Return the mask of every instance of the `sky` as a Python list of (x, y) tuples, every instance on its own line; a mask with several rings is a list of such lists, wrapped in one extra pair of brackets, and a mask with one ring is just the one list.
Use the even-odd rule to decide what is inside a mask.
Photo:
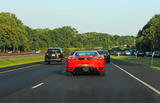
[(78, 33), (91, 32), (97, 32), (121, 35), (132, 35), (136, 36), (138, 31), (143, 28), (144, 25), (156, 14), (160, 14), (160, 0), (0, 0), (0, 12), (10, 12), (16, 14), (17, 17), (26, 25), (34, 29), (37, 28), (48, 28), (53, 29), (58, 27), (67, 26), (71, 26), (75, 28), (80, 32)]

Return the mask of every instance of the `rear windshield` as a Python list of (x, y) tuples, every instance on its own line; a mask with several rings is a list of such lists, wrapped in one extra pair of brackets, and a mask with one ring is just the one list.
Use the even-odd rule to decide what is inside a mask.
[(160, 51), (155, 51), (155, 54), (160, 54)]
[(60, 53), (60, 50), (58, 49), (48, 49), (47, 53), (56, 53), (54, 52)]
[(109, 55), (109, 52), (108, 51), (104, 51), (104, 55), (105, 54)]
[(100, 55), (104, 54), (103, 51), (97, 51)]
[(76, 56), (96, 56), (98, 54), (95, 52), (78, 52), (77, 51)]
[(143, 53), (143, 51), (138, 51), (139, 53)]
[(100, 55), (104, 54), (109, 55), (109, 52), (107, 51), (97, 51)]

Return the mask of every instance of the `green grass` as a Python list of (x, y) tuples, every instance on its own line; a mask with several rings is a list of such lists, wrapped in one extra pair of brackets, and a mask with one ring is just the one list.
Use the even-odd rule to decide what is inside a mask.
[(111, 58), (120, 60), (131, 63), (138, 64), (146, 65), (147, 66), (155, 69), (160, 70), (160, 59), (158, 58), (154, 58), (152, 63), (152, 58), (148, 58), (144, 57), (145, 58), (141, 57), (137, 57), (139, 58), (134, 57), (124, 56), (111, 56)]
[(31, 63), (44, 61), (44, 56), (39, 56), (35, 57), (29, 57), (15, 58), (6, 58), (0, 59), (0, 68), (5, 67), (13, 66), (18, 65)]

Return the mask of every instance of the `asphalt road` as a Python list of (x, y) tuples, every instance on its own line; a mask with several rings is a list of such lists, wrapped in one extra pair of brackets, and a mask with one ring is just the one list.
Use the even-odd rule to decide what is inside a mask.
[[(27, 67), (17, 70), (9, 72), (5, 72), (5, 70), (0, 72), (0, 103), (160, 103), (160, 95), (156, 93), (152, 90), (146, 86), (136, 80), (114, 65), (115, 64), (119, 66), (123, 66), (123, 69), (127, 65), (127, 68), (134, 67), (130, 65), (124, 64), (118, 61), (112, 61), (114, 64), (106, 64), (106, 76), (90, 75), (84, 75), (86, 74), (76, 76), (68, 77), (65, 74), (65, 65), (45, 65), (42, 63)], [(140, 68), (137, 65), (136, 68)]]

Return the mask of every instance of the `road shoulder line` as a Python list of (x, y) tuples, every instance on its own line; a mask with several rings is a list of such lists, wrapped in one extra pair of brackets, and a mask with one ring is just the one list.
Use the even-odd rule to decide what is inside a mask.
[(160, 91), (153, 87), (147, 83), (141, 80), (135, 76), (125, 70), (119, 66), (113, 63), (111, 64), (113, 65), (119, 69), (127, 74), (139, 82), (153, 91), (157, 94), (160, 95)]
[(7, 73), (10, 72), (19, 70), (31, 67), (38, 66), (42, 64), (36, 64), (34, 65), (23, 67), (18, 68), (14, 69), (1, 72), (0, 73), (1, 74)]

